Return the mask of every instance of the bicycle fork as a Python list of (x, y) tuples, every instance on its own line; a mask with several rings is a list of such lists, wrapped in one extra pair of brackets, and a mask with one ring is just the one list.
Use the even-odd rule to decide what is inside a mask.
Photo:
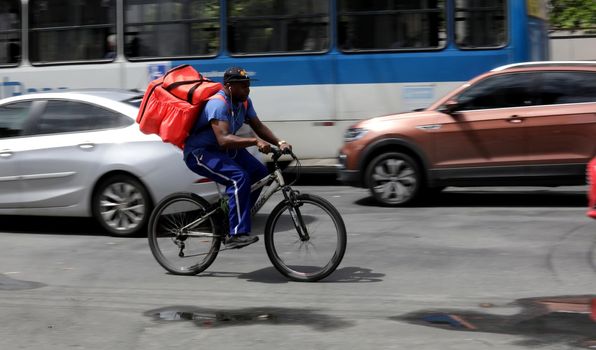
[(294, 225), (302, 242), (309, 241), (310, 237), (299, 207), (302, 205), (298, 199), (299, 192), (292, 189), (288, 187), (284, 187), (282, 190), (285, 198), (289, 204), (288, 209)]

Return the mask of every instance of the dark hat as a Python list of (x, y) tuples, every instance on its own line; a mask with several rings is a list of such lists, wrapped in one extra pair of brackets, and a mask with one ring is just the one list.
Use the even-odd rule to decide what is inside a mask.
[(239, 82), (255, 80), (250, 78), (247, 73), (243, 68), (237, 67), (230, 67), (225, 71), (223, 80), (224, 84), (232, 82)]

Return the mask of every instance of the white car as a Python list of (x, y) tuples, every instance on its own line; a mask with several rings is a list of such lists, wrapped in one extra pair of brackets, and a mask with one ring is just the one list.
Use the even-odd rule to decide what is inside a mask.
[(119, 236), (125, 236), (143, 233), (153, 206), (164, 197), (174, 192), (187, 191), (197, 193), (209, 199), (217, 198), (217, 189), (214, 183), (191, 172), (184, 163), (181, 150), (172, 144), (163, 143), (158, 136), (142, 134), (135, 120), (143, 93), (121, 90), (89, 90), (67, 92), (27, 94), (0, 100), (0, 215), (81, 216), (94, 216), (109, 233)]

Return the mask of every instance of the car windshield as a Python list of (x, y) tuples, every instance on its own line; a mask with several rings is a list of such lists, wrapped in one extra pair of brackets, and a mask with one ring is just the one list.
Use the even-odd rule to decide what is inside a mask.
[(131, 98), (124, 100), (123, 102), (136, 107), (140, 107), (142, 101), (143, 95), (138, 95), (140, 96), (135, 96)]

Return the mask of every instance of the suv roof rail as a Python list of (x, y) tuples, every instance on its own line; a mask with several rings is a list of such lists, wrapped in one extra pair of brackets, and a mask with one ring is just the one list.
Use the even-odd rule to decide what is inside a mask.
[(561, 65), (570, 66), (596, 66), (596, 61), (535, 61), (531, 62), (524, 62), (516, 63), (505, 65), (495, 68), (490, 71), (494, 72), (501, 71), (509, 69), (517, 68), (530, 67), (544, 67)]

